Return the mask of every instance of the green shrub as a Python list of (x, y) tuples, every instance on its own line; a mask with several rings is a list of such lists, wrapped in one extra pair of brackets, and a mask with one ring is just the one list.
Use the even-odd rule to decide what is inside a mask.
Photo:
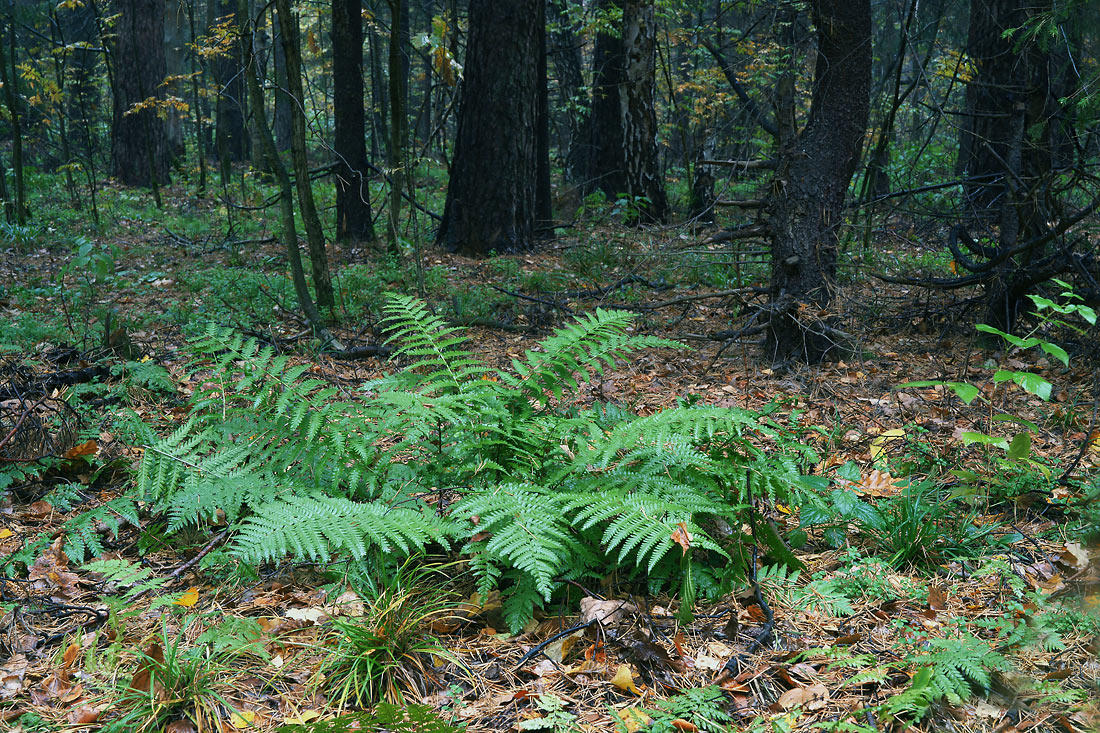
[[(600, 310), (562, 328), (504, 370), (490, 369), (465, 350), (465, 336), (414, 299), (393, 295), (385, 306), (388, 328), (404, 369), (364, 387), (361, 400), (345, 400), (334, 388), (254, 343), (213, 328), (191, 345), (210, 373), (192, 399), (191, 420), (171, 435), (150, 442), (138, 473), (136, 496), (166, 516), (169, 532), (225, 520), (233, 531), (232, 553), (249, 564), (290, 558), (326, 561), (338, 556), (361, 559), (379, 550), (403, 557), (432, 545), (461, 549), (483, 592), (502, 587), (507, 622), (520, 629), (565, 580), (602, 575), (613, 567), (656, 588), (678, 580), (684, 611), (691, 611), (700, 566), (739, 566), (741, 534), (718, 540), (710, 534), (715, 526), (740, 527), (749, 517), (749, 480), (755, 497), (788, 501), (800, 481), (799, 464), (813, 455), (763, 416), (743, 410), (684, 405), (644, 417), (598, 408), (574, 409), (562, 406), (586, 378), (639, 349), (679, 346), (663, 339), (629, 334), (631, 315)], [(458, 499), (441, 512), (432, 504), (442, 492)]]

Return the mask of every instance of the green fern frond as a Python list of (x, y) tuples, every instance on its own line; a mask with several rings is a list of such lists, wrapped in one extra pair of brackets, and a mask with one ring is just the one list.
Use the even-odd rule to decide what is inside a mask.
[(386, 343), (396, 345), (394, 357), (410, 357), (415, 360), (406, 368), (410, 371), (428, 369), (425, 387), (433, 390), (460, 391), (471, 378), (485, 372), (486, 368), (461, 346), (468, 342), (463, 329), (447, 325), (443, 319), (429, 312), (425, 303), (410, 296), (395, 294), (389, 296), (383, 306), (386, 330), (389, 334)]
[(464, 498), (452, 508), (451, 515), (455, 517), (478, 517), (478, 522), (469, 530), (470, 535), (485, 533), (489, 535), (487, 540), (470, 544), (470, 550), (484, 555), (495, 563), (516, 569), (530, 576), (537, 591), (548, 601), (554, 587), (553, 580), (568, 563), (572, 546), (576, 544), (569, 525), (559, 510), (555, 493), (537, 485), (521, 484), (506, 484)]
[(524, 360), (514, 359), (512, 364), (515, 375), (501, 374), (501, 378), (533, 399), (544, 402), (548, 394), (561, 399), (565, 391), (575, 390), (580, 385), (575, 375), (580, 374), (587, 378), (593, 373), (602, 373), (604, 368), (612, 368), (618, 360), (632, 352), (647, 348), (684, 348), (681, 343), (651, 336), (631, 335), (627, 332), (634, 318), (628, 312), (597, 309), (595, 313), (585, 315), (559, 329), (551, 336), (540, 342), (538, 351), (526, 351)]
[(300, 560), (327, 561), (336, 553), (345, 553), (358, 560), (366, 558), (372, 549), (409, 554), (415, 550), (422, 551), (429, 542), (447, 543), (447, 528), (432, 514), (405, 507), (393, 507), (378, 503), (362, 503), (340, 498), (323, 496), (298, 496), (257, 508), (255, 513), (243, 522), (233, 546), (234, 553), (243, 559), (253, 562), (269, 561), (288, 556)]

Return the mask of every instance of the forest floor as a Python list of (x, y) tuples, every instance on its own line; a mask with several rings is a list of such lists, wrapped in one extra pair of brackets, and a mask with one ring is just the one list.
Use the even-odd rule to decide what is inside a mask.
[[(898, 563), (866, 534), (850, 531), (836, 548), (816, 529), (794, 553), (802, 570), (761, 563), (755, 588), (701, 602), (692, 622), (676, 620), (677, 599), (622, 581), (615, 573), (548, 610), (519, 634), (506, 633), (496, 597), (481, 598), (460, 575), (447, 586), (454, 603), (423, 628), (449, 655), (411, 658), (392, 685), (403, 690), (407, 713), (379, 711), (356, 724), (363, 730), (748, 730), (1100, 730), (1100, 547), (1088, 545), (1078, 504), (1096, 493), (1100, 475), (1095, 333), (1050, 332), (1072, 357), (1067, 367), (1039, 351), (985, 348), (975, 339), (973, 293), (934, 293), (876, 281), (871, 272), (926, 265), (936, 249), (890, 227), (880, 230), (876, 258), (848, 260), (837, 315), (857, 347), (841, 361), (776, 373), (762, 360), (755, 338), (732, 344), (713, 337), (744, 324), (766, 275), (752, 254), (682, 228), (627, 230), (607, 220), (564, 233), (546, 252), (475, 260), (424, 249), (424, 290), (445, 316), (469, 323), (473, 350), (492, 364), (505, 365), (569, 317), (600, 307), (626, 307), (638, 314), (638, 329), (684, 342), (689, 349), (644, 352), (569, 397), (579, 405), (610, 401), (643, 415), (685, 400), (755, 410), (767, 409), (806, 428), (800, 435), (819, 458), (806, 472), (835, 479), (868, 505), (904, 506), (910, 484), (925, 478), (971, 500), (967, 525), (989, 532), (971, 560), (928, 556), (922, 564)], [(42, 238), (0, 252), (0, 321), (7, 321), (0, 353), (0, 491), (0, 615), (0, 727), (25, 732), (100, 728), (139, 704), (179, 711), (164, 730), (344, 730), (322, 725), (338, 712), (320, 674), (335, 617), (374, 619), (381, 612), (369, 597), (332, 581), (333, 568), (286, 564), (264, 566), (251, 582), (205, 571), (201, 559), (226, 536), (219, 528), (167, 537), (158, 518), (90, 527), (111, 557), (149, 569), (147, 589), (128, 593), (66, 554), (66, 521), (128, 490), (143, 447), (117, 417), (126, 408), (161, 433), (184, 423), (198, 376), (189, 373), (188, 339), (205, 319), (259, 338), (310, 366), (310, 375), (349, 389), (395, 368), (376, 357), (340, 359), (318, 351), (289, 301), (280, 248), (262, 231), (248, 233), (249, 244), (227, 245), (118, 215), (109, 235), (91, 238), (86, 252)], [(384, 289), (416, 290), (412, 261), (379, 268), (374, 252), (331, 249), (343, 319), (334, 332), (346, 348), (378, 344), (377, 316), (366, 301)], [(912, 705), (920, 719), (882, 704), (921, 687), (920, 654), (962, 680), (973, 694)], [(1031, 450), (1011, 461), (996, 445), (966, 444), (966, 433), (1017, 434), (1027, 424)], [(150, 670), (167, 661), (197, 672), (179, 700), (149, 682)], [(1048, 401), (993, 378), (1003, 368), (1041, 375), (1054, 385)], [(240, 619), (249, 645), (228, 660), (215, 654), (209, 631), (229, 628)], [(969, 382), (987, 399), (964, 404), (949, 386), (900, 387), (918, 380)], [(761, 507), (785, 537), (800, 527), (798, 507)], [(35, 396), (32, 416), (22, 421), (23, 394)], [(161, 366), (168, 380), (141, 368)]]

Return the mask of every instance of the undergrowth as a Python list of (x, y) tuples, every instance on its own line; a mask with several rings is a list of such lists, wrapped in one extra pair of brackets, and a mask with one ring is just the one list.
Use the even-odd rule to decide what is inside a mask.
[(131, 502), (144, 502), (166, 518), (169, 533), (227, 522), (232, 534), (229, 557), (248, 564), (292, 559), (326, 562), (340, 557), (361, 560), (377, 550), (403, 557), (430, 547), (460, 550), (483, 593), (498, 587), (503, 591), (505, 618), (512, 629), (522, 628), (565, 581), (598, 577), (615, 567), (651, 588), (678, 587), (684, 613), (689, 613), (699, 587), (708, 592), (727, 591), (743, 566), (741, 532), (715, 533), (716, 527), (742, 527), (749, 518), (750, 497), (789, 501), (800, 486), (800, 464), (814, 456), (768, 416), (737, 409), (685, 404), (644, 417), (607, 407), (572, 408), (563, 401), (585, 379), (643, 348), (678, 348), (674, 341), (632, 334), (630, 314), (600, 310), (560, 329), (504, 370), (487, 367), (466, 349), (466, 336), (412, 298), (392, 295), (384, 306), (387, 328), (402, 369), (349, 395), (252, 341), (212, 327), (192, 342), (196, 369), (206, 372), (192, 399), (188, 422), (164, 438), (145, 431), (146, 447)]

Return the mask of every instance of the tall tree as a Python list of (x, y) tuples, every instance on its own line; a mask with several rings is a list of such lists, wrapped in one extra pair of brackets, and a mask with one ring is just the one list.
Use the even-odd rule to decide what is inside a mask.
[(290, 6), (290, 0), (276, 0), (277, 14), (279, 21), (287, 74), (287, 88), (285, 92), (290, 98), (292, 128), (291, 151), (300, 212), (306, 232), (314, 286), (316, 290), (318, 306), (330, 309), (335, 303), (323, 232), (320, 223), (312, 190), (306, 148), (306, 124), (303, 106), (305, 98), (302, 79), (301, 54), (295, 31), (295, 17)]
[[(242, 65), (242, 49), (240, 43), (233, 43), (214, 59), (213, 72), (218, 91), (215, 112), (215, 141), (223, 176), (228, 174), (228, 164), (245, 160), (247, 153), (247, 135), (245, 127), (245, 113), (247, 105), (245, 98), (246, 88)], [(243, 20), (235, 17), (237, 0), (209, 0), (211, 12), (216, 8), (222, 22), (234, 26)]]
[(374, 234), (366, 173), (368, 169), (365, 137), (364, 84), (362, 71), (364, 38), (360, 0), (332, 0), (334, 147), (336, 158), (336, 239), (344, 241), (373, 241)]
[(458, 127), (445, 208), (437, 240), (448, 249), (468, 254), (483, 255), (490, 251), (513, 252), (531, 248), (535, 242), (538, 215), (536, 197), (537, 163), (536, 126), (538, 118), (539, 79), (539, 34), (544, 21), (545, 0), (470, 0), (469, 33)]
[(611, 200), (626, 192), (628, 187), (623, 156), (623, 122), (621, 96), (625, 81), (625, 63), (621, 30), (614, 22), (618, 9), (613, 0), (597, 0), (596, 11), (602, 21), (595, 39), (592, 60), (592, 99), (585, 137), (584, 191), (600, 190)]
[[(275, 177), (279, 190), (281, 234), (291, 270), (292, 282), (304, 316), (316, 335), (327, 341), (332, 341), (324, 326), (323, 320), (310, 292), (307, 283), (299, 246), (294, 214), (294, 207), (290, 176), (277, 147), (265, 114), (252, 116), (251, 122), (257, 129), (267, 164)], [(243, 43), (246, 87), (254, 107), (262, 109), (259, 103), (263, 98), (258, 76), (250, 70), (256, 56), (252, 42), (255, 26), (248, 13), (248, 0), (238, 0), (239, 33)]]
[(166, 73), (163, 37), (164, 0), (121, 0), (117, 5), (116, 36), (112, 55), (115, 68), (124, 72), (115, 74), (113, 79), (112, 168), (115, 176), (126, 185), (155, 187), (169, 180), (170, 151), (164, 122), (156, 104), (164, 98), (163, 84)]
[(1043, 41), (1028, 31), (1037, 19), (1054, 19), (1055, 8), (1052, 0), (972, 0), (966, 50), (977, 70), (966, 89), (966, 109), (959, 141), (959, 172), (968, 178), (964, 186), (964, 212), (971, 223), (985, 229), (987, 243), (977, 243), (961, 224), (951, 241), (957, 263), (970, 273), (970, 282), (982, 282), (986, 288), (986, 323), (1011, 332), (1022, 309), (1028, 304), (1027, 294), (1038, 284), (1058, 274), (1082, 268), (1070, 242), (1054, 243), (1065, 232), (1062, 222), (1071, 219), (1052, 175), (1056, 167), (1069, 165), (1073, 159), (1056, 152), (1073, 148), (1070, 118), (1062, 100), (1073, 96), (1074, 88), (1069, 72), (1074, 62), (1067, 56), (1057, 59)]
[(626, 0), (623, 7), (623, 23), (624, 93), (621, 100), (623, 158), (626, 168), (627, 193), (638, 199), (639, 216), (646, 221), (663, 221), (668, 213), (668, 202), (658, 168), (657, 141), (657, 127), (654, 96), (655, 78), (656, 30), (654, 0)]
[[(10, 222), (13, 216), (16, 223), (23, 224), (27, 217), (23, 160), (23, 139), (21, 119), (23, 115), (17, 95), (17, 71), (15, 33), (14, 3), (9, 3), (5, 26), (0, 36), (0, 79), (3, 83), (5, 103), (8, 110), (12, 141), (12, 161), (14, 180), (14, 206), (8, 216)], [(4, 43), (8, 43), (9, 58), (5, 59), (3, 49)]]
[(777, 364), (795, 361), (817, 362), (836, 355), (842, 336), (821, 314), (833, 300), (838, 248), (838, 228), (843, 220), (845, 194), (857, 164), (868, 119), (871, 72), (871, 0), (812, 0), (812, 19), (816, 30), (817, 50), (809, 118), (801, 132), (781, 146), (778, 170), (768, 204), (771, 244), (770, 320), (765, 331), (765, 355)]

